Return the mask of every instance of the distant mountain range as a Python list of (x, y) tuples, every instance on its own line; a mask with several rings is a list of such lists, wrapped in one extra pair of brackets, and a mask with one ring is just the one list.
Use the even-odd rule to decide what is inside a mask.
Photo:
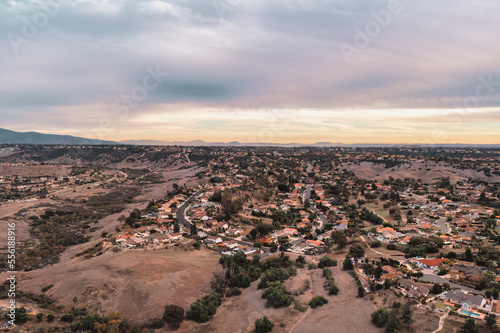
[(117, 142), (100, 140), (84, 138), (67, 135), (44, 134), (36, 132), (17, 132), (0, 128), (0, 144), (47, 144), (70, 145), (93, 145), (116, 144), (120, 144)]
[(455, 144), (381, 144), (373, 143), (351, 144), (324, 142), (319, 142), (311, 144), (293, 143), (242, 143), (235, 141), (226, 143), (224, 142), (206, 142), (202, 140), (182, 141), (174, 141), (170, 142), (151, 140), (128, 140), (117, 142), (100, 140), (64, 135), (45, 134), (36, 132), (17, 132), (0, 128), (0, 144), (47, 144), (70, 145), (115, 145), (119, 144), (124, 145), (151, 145), (202, 146), (231, 146), (235, 147), (242, 146), (265, 147), (265, 146), (278, 147), (406, 147), (410, 146), (415, 147), (473, 148), (500, 148), (500, 144), (490, 144), (486, 145), (476, 144), (463, 144), (459, 143)]
[(432, 147), (455, 148), (500, 148), (500, 144), (490, 144), (486, 145), (482, 144), (464, 144), (460, 143), (452, 144), (388, 144), (370, 143), (350, 144), (326, 142), (319, 142), (311, 144), (295, 143), (257, 143), (253, 142), (247, 143), (241, 143), (237, 141), (227, 142), (229, 143), (221, 142), (206, 142), (202, 140), (182, 141), (174, 141), (170, 142), (151, 140), (126, 140), (119, 143), (129, 145), (157, 145), (196, 146), (245, 146), (264, 147), (268, 146), (273, 147), (411, 147)]

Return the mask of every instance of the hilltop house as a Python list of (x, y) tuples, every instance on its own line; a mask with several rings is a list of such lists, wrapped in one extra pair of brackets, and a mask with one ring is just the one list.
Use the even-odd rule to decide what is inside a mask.
[(458, 305), (468, 310), (473, 309), (483, 309), (485, 304), (486, 304), (486, 300), (481, 296), (474, 295), (470, 295), (466, 294), (460, 290), (451, 290), (446, 293), (445, 297), (445, 301)]

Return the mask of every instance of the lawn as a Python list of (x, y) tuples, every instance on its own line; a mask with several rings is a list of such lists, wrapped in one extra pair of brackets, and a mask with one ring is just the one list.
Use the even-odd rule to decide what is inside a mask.
[[(446, 310), (447, 307), (449, 307), (449, 305), (443, 304), (445, 303), (441, 300), (437, 300), (435, 304), (436, 308), (443, 310)], [(450, 306), (451, 311), (455, 311), (459, 308), (455, 307), (452, 307)]]

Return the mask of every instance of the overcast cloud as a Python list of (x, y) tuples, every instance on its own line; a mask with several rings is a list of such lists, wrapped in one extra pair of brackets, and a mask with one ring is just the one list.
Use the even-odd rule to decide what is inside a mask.
[[(385, 141), (377, 125), (386, 126), (396, 133), (391, 140), (400, 133), (402, 142), (435, 140), (425, 136), (429, 128), (442, 126), (450, 121), (450, 112), (464, 107), (454, 133), (449, 133), (443, 140), (458, 140), (460, 131), (471, 133), (468, 142), (480, 134), (482, 143), (500, 143), (494, 130), (481, 130), (484, 123), (499, 125), (498, 112), (500, 105), (500, 3), (494, 0), (476, 1), (465, 0), (419, 1), (401, 0), (398, 6), (394, 1), (261, 0), (93, 1), (8, 1), (0, 1), (0, 111), (2, 128), (82, 135), (97, 132), (106, 139), (165, 139), (245, 140), (265, 130), (273, 133), (272, 139), (277, 142), (296, 141), (308, 142), (323, 141), (370, 142), (370, 129), (377, 141)], [(147, 97), (119, 115), (113, 102), (140, 86), (148, 72), (147, 68), (169, 72), (155, 88), (147, 91)], [(389, 11), (397, 7), (388, 24), (380, 24), (366, 47), (355, 47), (356, 29), (373, 28), (374, 12)], [(268, 119), (274, 117), (272, 110), (280, 110), (298, 123), (283, 130), (269, 130)], [(346, 58), (344, 46), (348, 44), (357, 49)], [(239, 131), (222, 133), (238, 124)], [(480, 99), (472, 100), (481, 84)], [(219, 119), (217, 126), (208, 122), (213, 118)], [(194, 120), (207, 122), (196, 125)]]

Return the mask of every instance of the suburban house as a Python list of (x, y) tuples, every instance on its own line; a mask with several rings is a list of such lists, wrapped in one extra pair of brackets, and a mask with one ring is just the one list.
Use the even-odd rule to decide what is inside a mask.
[(480, 279), (481, 278), (483, 274), (483, 270), (476, 266), (466, 265), (456, 264), (450, 271), (451, 278), (454, 280), (460, 280), (466, 278), (476, 279)]
[(439, 258), (437, 259), (416, 259), (415, 262), (420, 268), (432, 269), (437, 270), (441, 264), (445, 259)]
[(395, 279), (400, 278), (403, 276), (403, 273), (400, 271), (396, 269), (391, 266), (387, 265), (383, 266), (382, 265), (383, 274), (381, 275), (381, 279), (384, 280), (391, 280)]
[(485, 305), (486, 301), (482, 296), (470, 295), (466, 294), (460, 290), (452, 290), (447, 292), (445, 296), (445, 300), (453, 304), (456, 304), (468, 310), (473, 309), (483, 309), (484, 305)]
[(427, 296), (430, 291), (430, 287), (424, 284), (419, 283), (411, 279), (401, 278), (398, 282), (399, 286), (403, 289), (406, 296), (418, 298), (418, 297)]

